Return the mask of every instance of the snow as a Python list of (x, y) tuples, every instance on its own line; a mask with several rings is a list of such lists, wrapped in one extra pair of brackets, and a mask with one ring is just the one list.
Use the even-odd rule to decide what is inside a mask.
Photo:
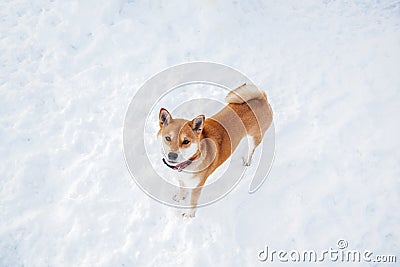
[[(377, 254), (399, 255), (400, 127), (398, 123), (400, 89), (400, 3), (395, 1), (207, 1), (188, 3), (176, 1), (11, 1), (0, 1), (0, 182), (0, 266), (264, 266), (256, 257), (266, 244), (275, 249), (314, 249), (320, 251), (335, 246), (340, 238), (346, 239), (351, 249), (370, 250)], [(195, 219), (185, 220), (180, 217), (181, 210), (160, 204), (143, 193), (133, 181), (125, 165), (122, 149), (122, 134), (126, 110), (137, 89), (151, 76), (170, 66), (191, 61), (209, 61), (225, 64), (241, 71), (267, 92), (275, 114), (276, 142), (275, 161), (266, 182), (255, 194), (248, 194), (249, 177), (245, 177), (231, 193), (215, 204), (199, 209)], [(360, 263), (359, 266), (377, 266), (373, 263)], [(296, 266), (311, 266), (308, 262)]]

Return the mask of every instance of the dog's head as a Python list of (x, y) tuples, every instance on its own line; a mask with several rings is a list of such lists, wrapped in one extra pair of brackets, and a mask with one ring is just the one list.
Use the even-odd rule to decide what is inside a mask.
[(200, 115), (192, 120), (178, 119), (173, 119), (170, 113), (166, 109), (162, 108), (159, 113), (159, 123), (160, 129), (158, 133), (162, 140), (162, 150), (165, 158), (170, 164), (175, 165), (185, 161), (200, 153), (200, 140), (205, 118), (204, 115)]

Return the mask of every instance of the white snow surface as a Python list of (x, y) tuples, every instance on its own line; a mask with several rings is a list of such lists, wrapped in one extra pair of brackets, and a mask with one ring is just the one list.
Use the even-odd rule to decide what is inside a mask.
[[(351, 249), (370, 250), (377, 254), (396, 255), (400, 262), (400, 124), (400, 1), (392, 1), (153, 1), (41, 1), (2, 0), (0, 7), (0, 266), (267, 266), (257, 259), (258, 252), (267, 245), (275, 250), (312, 249), (319, 251), (335, 246), (339, 239), (347, 240)], [(133, 181), (126, 167), (122, 150), (122, 131), (126, 109), (136, 91), (152, 75), (170, 66), (190, 61), (210, 61), (228, 65), (243, 72), (267, 93), (275, 114), (276, 142), (275, 160), (269, 176), (258, 192), (248, 195), (249, 177), (245, 177), (229, 195), (215, 204), (199, 209), (194, 219), (181, 219), (181, 210), (160, 204), (143, 193)], [(346, 265), (379, 266), (372, 262)], [(297, 263), (296, 266), (313, 266), (309, 263)], [(338, 265), (327, 261), (323, 265)]]

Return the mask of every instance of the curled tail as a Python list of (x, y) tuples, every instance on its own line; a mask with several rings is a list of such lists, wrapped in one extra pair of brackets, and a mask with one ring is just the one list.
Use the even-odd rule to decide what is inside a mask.
[(243, 85), (232, 91), (228, 93), (225, 99), (225, 102), (230, 103), (234, 103), (239, 104), (244, 103), (250, 100), (255, 99), (266, 99), (267, 98), (265, 92), (262, 91), (252, 84), (243, 84)]

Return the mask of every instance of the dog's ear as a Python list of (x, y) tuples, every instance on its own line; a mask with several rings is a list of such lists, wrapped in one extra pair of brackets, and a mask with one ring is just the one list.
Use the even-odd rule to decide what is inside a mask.
[(172, 120), (172, 116), (170, 114), (166, 109), (162, 108), (161, 107), (159, 114), (159, 124), (161, 129), (163, 126), (167, 126), (171, 121)]
[(205, 117), (204, 115), (200, 115), (198, 116), (192, 120), (192, 128), (194, 132), (201, 133), (201, 132), (203, 128)]

